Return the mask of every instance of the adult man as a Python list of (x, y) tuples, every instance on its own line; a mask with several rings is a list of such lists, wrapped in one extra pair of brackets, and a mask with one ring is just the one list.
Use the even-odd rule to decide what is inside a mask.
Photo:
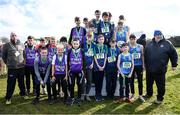
[(24, 51), (24, 47), (17, 38), (17, 36), (13, 31), (10, 35), (10, 42), (6, 43), (3, 47), (3, 49), (2, 56), (3, 60), (7, 66), (8, 70), (7, 91), (6, 89), (6, 104), (11, 104), (11, 98), (13, 94), (15, 87), (16, 81), (16, 77), (18, 80), (18, 84), (20, 91), (20, 95), (26, 97), (25, 94), (24, 76)]
[(177, 65), (178, 56), (176, 51), (174, 47), (169, 41), (165, 39), (161, 31), (159, 30), (155, 30), (154, 33), (154, 37), (150, 43), (146, 46), (145, 51), (145, 58), (146, 76), (146, 87), (147, 92), (146, 97), (151, 97), (153, 94), (153, 83), (155, 80), (157, 87), (157, 100), (154, 102), (157, 104), (161, 104), (164, 98), (163, 97), (165, 93), (165, 75), (167, 71), (167, 67), (169, 59), (170, 59), (172, 66), (172, 68), (173, 72), (176, 68), (178, 64)]

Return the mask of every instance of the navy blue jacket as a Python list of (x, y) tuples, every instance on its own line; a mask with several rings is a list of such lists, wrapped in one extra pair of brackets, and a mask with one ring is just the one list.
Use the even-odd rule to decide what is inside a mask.
[(156, 42), (154, 38), (153, 38), (151, 42), (145, 47), (145, 55), (144, 53), (145, 58), (145, 62), (146, 70), (147, 72), (158, 73), (165, 73), (167, 71), (167, 67), (169, 59), (170, 59), (172, 66), (172, 67), (176, 67), (178, 64), (177, 65), (178, 57), (176, 50), (170, 41), (169, 41), (164, 38), (158, 42)]

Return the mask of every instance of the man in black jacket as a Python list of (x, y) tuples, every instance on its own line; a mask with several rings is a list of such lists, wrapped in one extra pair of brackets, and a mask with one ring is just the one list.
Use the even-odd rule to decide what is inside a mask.
[(147, 92), (146, 97), (151, 97), (153, 94), (153, 84), (155, 80), (157, 87), (157, 100), (154, 102), (157, 104), (161, 104), (164, 98), (163, 97), (165, 93), (165, 75), (167, 71), (167, 69), (169, 58), (170, 60), (172, 65), (172, 69), (173, 71), (175, 70), (177, 66), (178, 56), (176, 51), (173, 45), (169, 41), (165, 39), (161, 31), (157, 30), (155, 30), (154, 33), (154, 37), (150, 43), (148, 44), (147, 45), (145, 49), (145, 57), (146, 75), (146, 88)]
[(24, 97), (25, 98), (27, 98), (27, 96), (25, 96), (25, 92), (24, 77), (24, 45), (20, 43), (20, 42), (17, 38), (16, 34), (12, 32), (10, 36), (10, 42), (5, 44), (4, 44), (2, 52), (2, 58), (5, 64), (7, 65), (8, 71), (7, 87), (6, 94), (6, 103), (7, 105), (11, 104), (11, 98), (13, 94), (15, 88), (16, 80), (17, 78), (18, 80), (18, 84), (20, 91), (20, 95)]

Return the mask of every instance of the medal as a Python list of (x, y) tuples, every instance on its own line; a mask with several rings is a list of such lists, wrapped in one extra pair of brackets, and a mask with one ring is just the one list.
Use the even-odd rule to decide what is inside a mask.
[(104, 21), (103, 23), (104, 27), (102, 29), (102, 33), (106, 33), (106, 36), (109, 31), (109, 27), (106, 25), (105, 25)]
[(99, 54), (97, 54), (97, 59), (103, 59), (104, 57), (103, 48), (103, 44), (101, 47), (99, 44), (98, 48)]
[(41, 59), (42, 63), (46, 63), (47, 59), (46, 57), (41, 57)]
[(16, 51), (15, 54), (16, 58), (17, 57), (20, 55), (19, 51)]
[[(81, 26), (78, 33), (78, 31), (76, 27), (76, 33), (78, 38), (81, 39), (80, 34), (81, 30)], [(80, 39), (80, 41), (81, 41), (81, 40)]]
[(116, 56), (115, 58), (116, 55), (114, 51), (111, 51), (114, 49), (110, 48), (110, 51), (111, 55), (112, 56), (108, 57), (108, 62), (110, 63), (116, 61)]
[(88, 44), (87, 42), (86, 46), (88, 50), (85, 54), (87, 55), (85, 56), (93, 56), (92, 44), (92, 42), (88, 48)]
[(62, 62), (63, 57), (62, 56), (58, 56), (58, 61), (60, 64), (61, 66)]
[(78, 59), (80, 53), (80, 49), (77, 50), (77, 51), (73, 49), (73, 52), (75, 59)]
[(15, 50), (16, 50), (15, 55), (17, 58), (20, 54), (20, 53), (16, 47), (11, 44), (13, 43), (10, 43), (11, 48)]

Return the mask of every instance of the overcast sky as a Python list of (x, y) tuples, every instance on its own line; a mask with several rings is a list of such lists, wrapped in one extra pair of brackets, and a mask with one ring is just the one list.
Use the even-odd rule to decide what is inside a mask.
[(75, 26), (74, 21), (74, 16), (80, 16), (82, 20), (84, 17), (88, 17), (89, 19), (94, 18), (94, 12), (97, 8), (102, 12), (107, 11), (111, 12), (113, 16), (112, 19), (116, 25), (119, 15), (123, 14), (126, 19), (126, 23), (130, 28), (132, 32), (137, 32), (142, 31), (148, 35), (148, 37), (152, 37), (154, 29), (160, 29), (166, 35), (180, 35), (180, 21), (179, 23), (180, 17), (180, 5), (178, 0), (87, 0), (28, 0), (0, 0), (0, 36), (4, 36), (9, 37), (9, 33), (12, 31), (17, 32), (17, 35), (22, 39), (26, 39), (27, 35), (32, 35), (36, 37), (51, 36), (55, 36), (58, 38), (64, 35), (66, 36), (69, 35), (71, 28)]

